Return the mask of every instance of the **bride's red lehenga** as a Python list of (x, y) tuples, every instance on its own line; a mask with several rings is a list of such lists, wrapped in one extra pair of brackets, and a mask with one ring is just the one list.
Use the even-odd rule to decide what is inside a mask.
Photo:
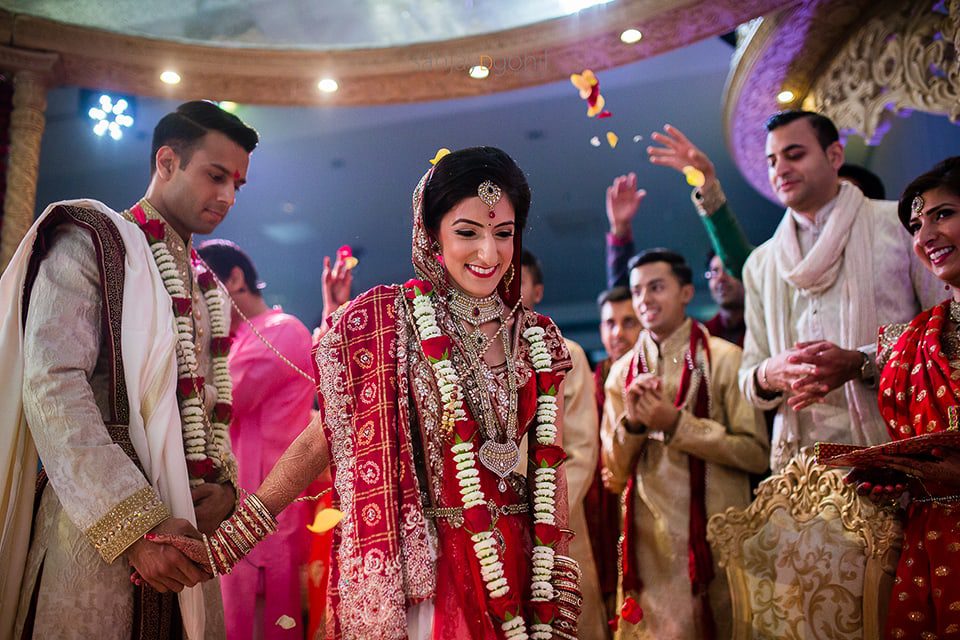
[[(522, 615), (531, 626), (535, 614), (531, 599), (531, 575), (534, 523), (532, 473), (511, 475), (505, 483), (482, 464), (476, 464), (483, 493), (494, 520), (494, 537), (510, 591), (507, 597), (490, 598), (463, 514), (461, 491), (451, 448), (456, 434), (441, 424), (441, 398), (432, 366), (424, 354), (405, 287), (381, 285), (361, 295), (337, 314), (314, 352), (321, 415), (331, 454), (335, 506), (346, 514), (334, 534), (327, 612), (327, 636), (337, 638), (406, 638), (409, 628), (443, 639), (492, 639), (505, 637), (500, 625), (508, 610)], [(487, 369), (477, 378), (456, 319), (448, 310), (449, 286), (433, 242), (422, 221), (423, 191), (429, 171), (414, 192), (413, 260), (419, 279), (432, 286), (437, 325), (452, 342), (451, 360), (460, 377), (469, 414), (490, 424), (490, 410), (501, 430), (508, 421), (511, 372), (508, 367)], [(510, 320), (509, 343), (516, 366), (516, 443), (529, 432), (531, 462), (536, 446), (537, 378), (523, 332), (532, 325), (542, 327), (555, 381), (572, 366), (558, 329), (548, 318), (519, 307)], [(502, 281), (498, 290), (508, 310), (519, 300), (521, 234), (518, 228), (514, 238), (513, 278)], [(558, 473), (555, 511), (557, 528), (566, 527), (566, 484)], [(487, 438), (480, 427), (478, 446)]]
[[(901, 556), (899, 561), (886, 624), (886, 639), (960, 638), (960, 506), (953, 495), (941, 502), (928, 500), (921, 492), (909, 506)], [(899, 337), (890, 337), (887, 328), (881, 332), (881, 346), (895, 342), (879, 383), (879, 400), (881, 413), (892, 439), (901, 440), (936, 432), (957, 430), (960, 401), (960, 363), (956, 340), (944, 326), (950, 305), (948, 301), (919, 314)]]

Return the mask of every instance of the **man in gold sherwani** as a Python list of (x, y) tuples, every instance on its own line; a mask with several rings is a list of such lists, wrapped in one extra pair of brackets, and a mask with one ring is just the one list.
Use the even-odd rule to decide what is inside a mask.
[[(574, 364), (563, 382), (564, 407), (563, 426), (563, 447), (568, 456), (565, 465), (567, 480), (569, 511), (569, 526), (575, 535), (569, 546), (569, 554), (579, 565), (582, 573), (581, 590), (583, 601), (578, 630), (580, 637), (595, 640), (603, 640), (609, 636), (605, 610), (584, 510), (584, 499), (593, 479), (599, 456), (598, 438), (599, 421), (597, 416), (592, 372), (583, 348), (577, 342), (564, 338)], [(538, 260), (531, 252), (524, 250), (521, 260), (521, 294), (525, 305), (532, 309), (542, 300), (544, 289), (542, 270)]]
[[(213, 318), (210, 298), (201, 291), (191, 259), (192, 233), (210, 233), (227, 213), (246, 174), (250, 153), (257, 144), (257, 133), (212, 103), (199, 101), (184, 104), (161, 120), (154, 133), (150, 183), (144, 198), (122, 216), (92, 199), (53, 203), (28, 232), (0, 283), (0, 350), (4, 354), (8, 377), (0, 376), (0, 485), (3, 491), (0, 513), (6, 523), (0, 548), (0, 637), (69, 638), (107, 640), (223, 637), (223, 611), (217, 582), (174, 548), (149, 541), (149, 534), (212, 532), (232, 510), (236, 499), (236, 466), (228, 444), (211, 425), (214, 406), (230, 406), (229, 387), (216, 387), (217, 371), (211, 366), (214, 328), (225, 335), (226, 317)], [(186, 438), (188, 414), (178, 397), (196, 393), (204, 416), (203, 435)], [(38, 455), (44, 468), (36, 484)], [(195, 384), (184, 392), (183, 381)]]
[(644, 330), (633, 350), (614, 364), (606, 383), (606, 397), (601, 432), (603, 462), (618, 484), (629, 483), (626, 496), (623, 596), (637, 601), (644, 614), (642, 620), (634, 624), (621, 616), (618, 629), (624, 638), (691, 640), (730, 637), (732, 621), (726, 576), (714, 561), (705, 537), (706, 519), (730, 506), (743, 507), (750, 501), (748, 472), (761, 473), (767, 466), (769, 443), (761, 417), (740, 395), (736, 381), (742, 350), (731, 343), (709, 335), (702, 325), (686, 316), (686, 306), (693, 296), (692, 271), (681, 255), (665, 249), (653, 249), (640, 254), (631, 261), (629, 271), (632, 300)]

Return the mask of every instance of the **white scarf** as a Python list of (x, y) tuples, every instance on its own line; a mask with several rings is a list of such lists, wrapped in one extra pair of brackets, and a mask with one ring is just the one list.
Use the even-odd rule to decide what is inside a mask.
[[(121, 347), (129, 405), (131, 441), (149, 481), (174, 516), (196, 523), (187, 473), (176, 393), (175, 322), (171, 302), (142, 231), (98, 201), (88, 200), (56, 202), (48, 207), (26, 234), (0, 280), (0, 300), (8, 309), (0, 318), (0, 406), (0, 518), (2, 522), (0, 552), (0, 637), (9, 637), (13, 632), (29, 544), (38, 456), (24, 416), (22, 400), (23, 368), (22, 292), (38, 228), (56, 206), (75, 206), (98, 210), (112, 220), (123, 240), (125, 252)], [(202, 590), (199, 585), (178, 594), (185, 632), (190, 640), (203, 638), (205, 615)]]
[[(775, 303), (782, 309), (791, 309), (791, 286), (805, 296), (818, 295), (833, 286), (842, 272), (843, 300), (840, 316), (841, 348), (853, 349), (874, 339), (878, 325), (875, 296), (874, 275), (869, 209), (870, 202), (859, 189), (845, 182), (841, 182), (839, 195), (822, 233), (806, 256), (802, 256), (793, 211), (788, 210), (773, 236), (771, 249), (774, 255), (778, 277), (774, 281)], [(869, 407), (876, 404), (876, 393), (854, 380), (843, 385), (849, 408), (851, 436), (854, 444), (874, 443), (877, 426), (872, 424)], [(782, 468), (799, 450), (800, 437), (796, 411), (785, 410), (778, 440), (773, 445), (773, 468)], [(775, 354), (794, 347), (793, 324), (790, 318), (784, 318), (778, 323), (776, 339), (770, 343), (770, 353)]]

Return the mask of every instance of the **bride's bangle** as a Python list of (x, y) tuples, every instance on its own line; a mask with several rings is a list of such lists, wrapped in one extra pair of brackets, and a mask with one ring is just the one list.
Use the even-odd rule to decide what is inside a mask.
[(243, 557), (250, 553), (257, 544), (276, 530), (278, 522), (255, 494), (246, 494), (231, 516), (222, 522), (209, 538), (204, 535), (204, 542), (213, 570), (221, 575), (230, 573)]

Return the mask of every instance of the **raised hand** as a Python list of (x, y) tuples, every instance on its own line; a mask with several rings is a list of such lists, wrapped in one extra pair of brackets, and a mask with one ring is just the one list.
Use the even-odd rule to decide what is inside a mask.
[[(168, 518), (152, 529), (144, 538), (134, 543), (126, 552), (127, 559), (136, 571), (130, 578), (134, 583), (141, 584), (145, 582), (159, 592), (180, 592), (186, 587), (192, 587), (199, 583), (212, 577), (212, 572), (205, 571), (191, 558), (175, 547), (155, 542), (159, 536), (173, 536), (196, 540), (203, 547), (199, 540), (200, 534), (187, 520), (175, 518)], [(204, 560), (203, 565), (209, 564)]]
[(648, 146), (647, 151), (650, 162), (657, 165), (672, 168), (679, 172), (683, 172), (684, 167), (691, 166), (704, 174), (704, 188), (717, 179), (715, 167), (707, 155), (693, 144), (679, 129), (667, 124), (664, 128), (664, 133), (654, 132), (651, 137), (656, 142), (663, 146)]
[(324, 319), (335, 311), (350, 299), (352, 282), (352, 270), (347, 267), (345, 259), (338, 255), (336, 260), (331, 269), (331, 261), (329, 257), (324, 257), (324, 266), (322, 274), (323, 312)]
[(606, 210), (611, 233), (620, 237), (627, 237), (631, 235), (631, 229), (632, 221), (646, 193), (643, 189), (637, 190), (637, 174), (631, 173), (617, 177), (606, 191)]

